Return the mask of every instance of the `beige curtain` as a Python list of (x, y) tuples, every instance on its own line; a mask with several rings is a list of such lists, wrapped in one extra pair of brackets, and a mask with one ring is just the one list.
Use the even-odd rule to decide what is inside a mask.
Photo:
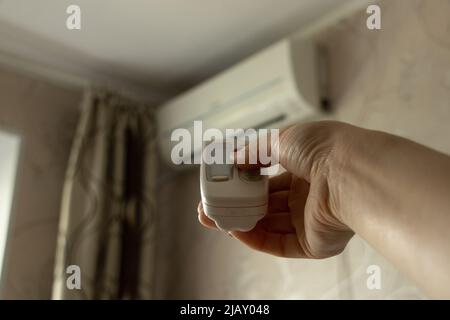
[[(156, 170), (155, 121), (153, 108), (129, 100), (114, 94), (101, 91), (89, 91), (84, 96), (82, 113), (73, 145), (67, 171), (63, 194), (57, 246), (53, 291), (53, 299), (152, 299), (154, 260), (153, 262), (154, 248), (155, 190)], [(67, 280), (74, 284), (72, 265), (79, 266), (81, 290), (67, 285)]]

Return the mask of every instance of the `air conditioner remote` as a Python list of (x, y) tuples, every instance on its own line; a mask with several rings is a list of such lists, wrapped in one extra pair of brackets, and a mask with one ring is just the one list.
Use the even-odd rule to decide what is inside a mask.
[(201, 165), (200, 180), (202, 201), (204, 212), (210, 219), (214, 220), (220, 230), (231, 231), (237, 230), (242, 231), (248, 231), (254, 228), (257, 222), (264, 217), (267, 211), (268, 199), (268, 177), (260, 174), (260, 170), (245, 171), (237, 168), (234, 164), (207, 164), (203, 161)]

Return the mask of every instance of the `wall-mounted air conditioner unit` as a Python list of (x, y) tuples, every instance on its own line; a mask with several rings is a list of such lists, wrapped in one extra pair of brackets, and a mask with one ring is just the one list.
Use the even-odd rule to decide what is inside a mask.
[[(171, 148), (177, 143), (171, 141), (171, 135), (174, 129), (181, 128), (187, 128), (193, 135), (193, 125), (195, 120), (203, 120), (203, 130), (210, 128), (227, 129), (268, 128), (281, 127), (293, 122), (310, 119), (319, 113), (318, 70), (318, 56), (315, 45), (311, 41), (287, 38), (281, 41), (216, 76), (200, 85), (162, 105), (158, 111), (159, 143), (162, 156), (170, 161)], [(201, 151), (193, 149), (193, 154)]]

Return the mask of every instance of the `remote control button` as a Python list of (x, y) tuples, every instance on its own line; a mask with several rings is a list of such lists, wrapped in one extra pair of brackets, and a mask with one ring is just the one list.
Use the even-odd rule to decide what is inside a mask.
[(227, 176), (213, 176), (212, 179), (213, 181), (218, 182), (222, 181), (226, 181), (230, 178)]
[(247, 181), (254, 182), (262, 180), (263, 177), (260, 174), (260, 170), (258, 169), (256, 170), (239, 170), (239, 177), (243, 180)]
[(206, 176), (208, 181), (219, 182), (227, 181), (232, 179), (234, 165), (220, 164), (213, 164), (211, 165), (207, 165), (206, 168)]

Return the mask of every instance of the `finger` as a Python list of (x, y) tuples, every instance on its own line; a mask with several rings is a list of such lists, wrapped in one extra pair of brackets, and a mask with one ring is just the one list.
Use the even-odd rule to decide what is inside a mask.
[(217, 227), (214, 221), (207, 217), (203, 209), (202, 204), (200, 201), (197, 211), (198, 209), (198, 219), (200, 223), (204, 226), (208, 228), (215, 229), (217, 229)]
[[(267, 167), (271, 165), (270, 162), (264, 164), (260, 156), (261, 152), (265, 152), (266, 155), (269, 156), (271, 151), (270, 146), (260, 146), (260, 139), (253, 141), (248, 144), (243, 148), (234, 152), (233, 156), (238, 168), (244, 170), (254, 170), (258, 169), (262, 167)], [(266, 144), (268, 145), (271, 143), (269, 142)], [(264, 148), (264, 150), (260, 148)]]
[(295, 233), (296, 231), (292, 223), (291, 213), (287, 212), (282, 212), (270, 215), (266, 215), (263, 219), (258, 222), (266, 231), (274, 233), (279, 233), (284, 234)]
[(268, 213), (288, 212), (289, 210), (289, 206), (288, 202), (289, 196), (289, 191), (284, 190), (286, 191), (280, 191), (272, 193), (269, 194), (268, 209)]
[[(288, 171), (299, 177), (303, 178), (310, 182), (313, 168), (322, 169), (316, 166), (324, 162), (323, 159), (327, 158), (333, 148), (335, 141), (334, 137), (340, 132), (346, 131), (345, 126), (336, 122), (330, 121), (320, 121), (318, 122), (312, 122), (300, 123), (280, 130), (278, 139), (274, 136), (273, 142), (266, 139), (269, 143), (262, 143), (262, 147), (268, 150), (259, 150), (259, 143), (252, 143), (235, 153), (235, 161), (240, 169), (254, 169), (271, 166), (279, 164)], [(261, 155), (265, 155), (266, 160), (260, 158)], [(265, 163), (267, 159), (271, 163)]]
[(292, 180), (290, 192), (288, 199), (288, 203), (289, 207), (292, 211), (301, 211), (305, 207), (308, 196), (309, 196), (310, 184), (304, 179), (296, 177), (293, 177)]
[(296, 195), (294, 196), (289, 196), (288, 205), (292, 214), (292, 223), (296, 228), (297, 232), (304, 232), (304, 213), (307, 200), (309, 193), (310, 186), (308, 182), (304, 179), (293, 176), (292, 181), (291, 187), (291, 191), (290, 195)]
[(278, 143), (280, 131), (273, 135), (271, 131), (268, 131), (264, 138), (265, 139), (261, 139), (260, 132), (258, 134), (257, 139), (251, 139), (244, 147), (240, 149), (235, 151), (233, 155), (235, 162), (240, 169), (245, 170), (251, 170), (258, 169), (262, 167), (269, 167), (273, 165), (278, 164)]
[(261, 140), (258, 134), (257, 140), (253, 139), (242, 148), (240, 150), (236, 150), (233, 155), (236, 163), (239, 168), (243, 170), (251, 170), (258, 169), (262, 167), (268, 167), (275, 165), (279, 163), (277, 154), (279, 142), (279, 138), (282, 134), (287, 128), (279, 130), (278, 134), (276, 136), (272, 136), (272, 132), (268, 131), (266, 138)]
[(304, 258), (306, 255), (299, 242), (295, 233), (284, 234), (266, 231), (261, 225), (257, 225), (253, 230), (246, 232), (235, 231), (231, 233), (233, 237), (239, 240), (252, 249), (270, 254), (281, 257), (298, 258)]
[(291, 183), (292, 179), (292, 174), (288, 172), (285, 172), (279, 175), (275, 176), (274, 176), (269, 179), (269, 192), (275, 192), (283, 190), (289, 190), (290, 188)]

